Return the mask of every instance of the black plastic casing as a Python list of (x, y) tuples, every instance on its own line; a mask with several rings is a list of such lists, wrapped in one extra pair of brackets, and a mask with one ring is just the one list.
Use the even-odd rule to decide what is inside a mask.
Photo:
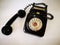
[[(39, 36), (41, 37), (44, 36), (46, 27), (47, 21), (47, 5), (46, 7), (34, 6), (30, 9), (30, 11), (27, 16), (26, 19), (24, 27), (24, 31), (27, 33)], [(43, 23), (42, 27), (39, 31), (35, 31), (37, 32), (31, 30), (29, 27), (29, 21), (33, 18), (39, 18), (42, 22)], [(36, 12), (40, 12), (40, 14), (36, 14)]]

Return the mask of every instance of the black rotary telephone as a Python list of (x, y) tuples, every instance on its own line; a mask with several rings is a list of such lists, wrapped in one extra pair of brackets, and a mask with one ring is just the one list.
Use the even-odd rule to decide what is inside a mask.
[[(46, 27), (47, 22), (47, 18), (48, 19), (52, 20), (53, 18), (53, 16), (49, 13), (47, 13), (47, 5), (43, 3), (33, 3), (33, 4), (29, 4), (28, 6), (23, 9), (25, 10), (19, 10), (18, 13), (13, 16), (6, 24), (2, 29), (2, 33), (6, 35), (10, 35), (12, 33), (12, 29), (11, 25), (17, 17), (24, 18), (26, 14), (25, 9), (26, 11), (27, 7), (31, 6), (32, 5), (32, 6), (28, 14), (27, 15), (26, 20), (24, 26), (24, 31), (27, 33), (33, 34), (41, 37), (44, 35)], [(38, 5), (44, 5), (42, 6), (36, 6)], [(51, 17), (46, 16), (49, 15)]]

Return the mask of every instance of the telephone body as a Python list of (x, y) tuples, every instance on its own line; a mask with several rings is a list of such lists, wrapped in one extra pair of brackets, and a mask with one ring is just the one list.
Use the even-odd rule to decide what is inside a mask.
[(40, 36), (43, 36), (45, 31), (47, 22), (47, 17), (46, 19), (47, 15), (47, 7), (45, 7), (33, 6), (30, 10), (30, 11), (27, 16), (24, 27), (25, 32), (29, 33)]

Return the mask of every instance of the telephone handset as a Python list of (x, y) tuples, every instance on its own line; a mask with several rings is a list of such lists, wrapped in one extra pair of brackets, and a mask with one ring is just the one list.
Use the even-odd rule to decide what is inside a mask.
[[(49, 13), (47, 13), (47, 5), (43, 3), (32, 3), (34, 4), (29, 4), (28, 6), (24, 8), (24, 10), (19, 10), (18, 13), (13, 16), (6, 24), (2, 29), (2, 33), (6, 35), (10, 35), (12, 33), (12, 29), (11, 25), (17, 17), (19, 17), (24, 18), (26, 14), (25, 10), (29, 7), (30, 6), (32, 5), (32, 9), (31, 7), (30, 11), (27, 16), (26, 19), (24, 26), (24, 31), (28, 33), (33, 34), (39, 36), (43, 36), (46, 28), (47, 20), (48, 19), (52, 20), (53, 18), (53, 16)], [(43, 5), (45, 7), (40, 6), (36, 6), (39, 5)], [(48, 14), (50, 17), (47, 17)]]
[(12, 29), (11, 25), (15, 20), (17, 17), (23, 18), (24, 16), (25, 18), (25, 14), (26, 14), (24, 10), (19, 10), (18, 13), (13, 16), (6, 24), (2, 29), (2, 33), (6, 35), (10, 35), (12, 33)]

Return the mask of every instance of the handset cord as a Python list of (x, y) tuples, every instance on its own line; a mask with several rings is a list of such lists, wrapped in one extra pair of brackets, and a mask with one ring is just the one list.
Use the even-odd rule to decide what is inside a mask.
[(26, 10), (29, 6), (33, 5), (31, 6), (40, 5), (44, 5), (46, 7), (48, 6), (44, 3), (32, 3), (30, 4), (23, 9)]
[[(48, 6), (44, 3), (32, 3), (30, 4), (23, 9), (26, 10), (29, 6), (33, 5), (31, 6), (40, 5), (44, 5), (46, 9), (47, 7)], [(52, 14), (48, 13), (46, 14), (50, 16), (49, 18), (47, 15), (47, 19), (53, 20), (52, 19), (54, 18)]]

